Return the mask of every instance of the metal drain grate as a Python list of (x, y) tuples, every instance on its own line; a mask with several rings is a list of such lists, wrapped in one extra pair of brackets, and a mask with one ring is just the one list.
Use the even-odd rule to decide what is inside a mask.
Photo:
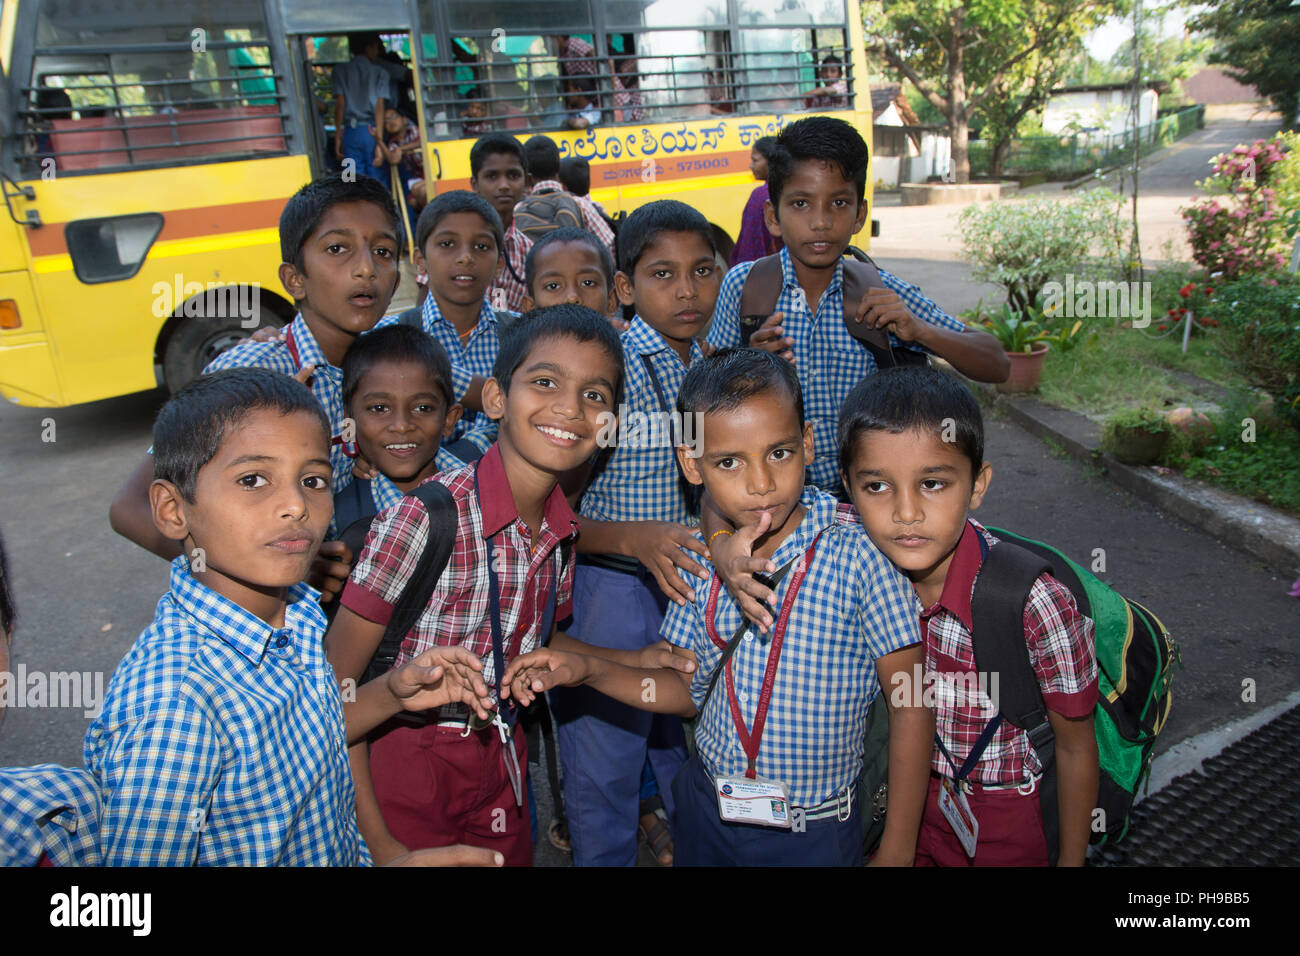
[(1089, 861), (1096, 866), (1292, 866), (1300, 864), (1300, 794), (1295, 783), (1300, 777), (1300, 706), (1288, 711), (1203, 763), (1203, 775), (1193, 772), (1177, 778), (1138, 805), (1131, 815), (1129, 832), (1122, 843), (1104, 849)]

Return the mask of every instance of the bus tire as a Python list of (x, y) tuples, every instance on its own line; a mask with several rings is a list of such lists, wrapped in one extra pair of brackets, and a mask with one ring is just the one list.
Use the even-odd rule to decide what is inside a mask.
[[(162, 361), (164, 383), (169, 393), (173, 394), (202, 373), (203, 369), (221, 353), (249, 337), (255, 329), (246, 327), (239, 316), (212, 316), (202, 315), (184, 318), (168, 338)], [(272, 314), (273, 323), (278, 326), (284, 324), (281, 318)]]

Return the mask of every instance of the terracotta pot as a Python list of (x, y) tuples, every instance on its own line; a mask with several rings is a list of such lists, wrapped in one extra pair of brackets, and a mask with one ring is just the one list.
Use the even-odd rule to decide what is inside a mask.
[(1030, 353), (1014, 352), (1007, 352), (1010, 363), (1010, 373), (1006, 382), (996, 384), (997, 391), (1007, 393), (1015, 393), (1035, 391), (1038, 387), (1046, 354), (1049, 350), (1049, 345), (1045, 342), (1034, 342)]

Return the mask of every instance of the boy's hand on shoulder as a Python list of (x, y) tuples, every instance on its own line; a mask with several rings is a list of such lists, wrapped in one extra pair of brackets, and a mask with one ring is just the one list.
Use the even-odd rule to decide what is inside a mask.
[(576, 686), (584, 682), (589, 672), (588, 660), (584, 655), (574, 654), (543, 647), (516, 658), (508, 665), (502, 684), (502, 696), (514, 698), (520, 706), (529, 706), (539, 694), (556, 686)]
[(449, 704), (459, 703), (467, 705), (482, 719), (488, 719), (494, 709), (490, 694), (481, 676), (482, 662), (463, 646), (432, 648), (402, 666), (387, 673), (387, 687), (405, 711), (423, 711)]
[(678, 567), (706, 582), (709, 578), (703, 567), (689, 557), (684, 548), (706, 557), (709, 550), (689, 527), (672, 522), (646, 521), (636, 523), (626, 552), (641, 561), (654, 576), (661, 590), (679, 606), (694, 600), (694, 593), (677, 571)]
[(779, 312), (773, 312), (750, 337), (748, 346), (776, 354), (792, 363), (796, 361), (792, 348), (794, 344), (793, 338), (785, 336), (782, 324), (784, 316)]
[(287, 341), (287, 335), (284, 327), (267, 326), (263, 326), (254, 331), (249, 337), (249, 340), (262, 343), (283, 343)]
[(758, 522), (743, 526), (731, 535), (716, 535), (710, 547), (711, 559), (719, 576), (745, 617), (766, 634), (774, 620), (767, 606), (775, 606), (775, 592), (753, 575), (774, 573), (777, 569), (770, 560), (752, 556), (754, 544), (767, 530), (771, 520), (770, 514), (763, 512)]
[(408, 852), (383, 864), (387, 866), (420, 867), (458, 867), (462, 866), (499, 867), (504, 865), (504, 857), (500, 852), (482, 848), (463, 845), (455, 845), (446, 847), (426, 848)]
[(346, 584), (351, 571), (354, 558), (346, 543), (340, 540), (331, 540), (322, 543), (310, 567), (305, 582), (321, 592), (320, 603), (325, 604), (338, 597)]
[(868, 328), (881, 329), (892, 334), (901, 341), (914, 342), (920, 333), (923, 323), (916, 318), (894, 290), (883, 288), (870, 288), (862, 300), (855, 321), (865, 324)]

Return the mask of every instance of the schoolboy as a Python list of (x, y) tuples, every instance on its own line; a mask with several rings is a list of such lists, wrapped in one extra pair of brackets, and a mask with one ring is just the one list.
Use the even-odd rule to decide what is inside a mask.
[(206, 374), (180, 390), (160, 412), (154, 428), (156, 478), (150, 487), (151, 513), (161, 533), (183, 543), (185, 555), (172, 562), (170, 591), (160, 600), (155, 619), (126, 655), (109, 684), (102, 712), (88, 728), (84, 750), (87, 768), (99, 783), (102, 801), (99, 845), (106, 865), (346, 865), (369, 862), (356, 825), (353, 790), (346, 759), (346, 741), (405, 708), (464, 701), (485, 714), (486, 692), (475, 659), (455, 648), (434, 649), (412, 666), (365, 684), (345, 708), (320, 647), (325, 619), (312, 589), (300, 583), (331, 519), (329, 422), (312, 392), (278, 371), (246, 368)]
[[(846, 486), (874, 544), (909, 577), (925, 609), (921, 616), (925, 647), (925, 680), (933, 680), (938, 740), (933, 754), (930, 785), (917, 848), (917, 865), (1046, 865), (1048, 861), (1037, 782), (1042, 770), (1025, 731), (1001, 721), (967, 777), (963, 796), (979, 826), (974, 855), (969, 855), (938, 805), (944, 782), (958, 776), (985, 729), (1000, 718), (983, 682), (965, 679), (976, 671), (972, 639), (971, 599), (983, 560), (997, 539), (970, 516), (987, 492), (993, 469), (983, 458), (983, 427), (979, 405), (963, 384), (936, 369), (890, 369), (861, 383), (847, 398), (839, 420), (840, 460)], [(1092, 716), (1098, 692), (1092, 621), (1079, 612), (1068, 588), (1046, 573), (1032, 587), (1024, 611), (1025, 639), (1055, 737), (1060, 822), (1059, 865), (1083, 866), (1098, 785), (1098, 755)]]
[[(502, 342), (492, 377), (483, 388), (484, 409), (500, 426), (498, 440), (476, 464), (435, 476), (451, 493), (458, 511), (457, 541), (427, 608), (401, 647), (398, 664), (432, 646), (462, 647), (484, 663), (483, 680), (493, 689), (508, 660), (553, 637), (555, 623), (571, 614), (573, 575), (572, 540), (578, 523), (557, 480), (593, 455), (602, 415), (616, 407), (623, 377), (621, 347), (606, 319), (578, 306), (560, 306), (531, 315)], [(524, 734), (508, 732), (510, 709), (499, 709), (495, 723), (469, 722), (469, 710), (456, 706), (424, 714), (417, 722), (391, 722), (371, 741), (369, 769), (384, 827), (369, 825), (370, 811), (362, 807), (362, 828), (378, 861), (411, 847), (440, 846), (464, 839), (500, 851), (513, 866), (531, 864), (532, 850), (521, 770), (527, 766)], [(342, 607), (326, 638), (327, 653), (339, 679), (359, 675), (378, 643), (417, 555), (425, 549), (427, 514), (417, 500), (409, 499), (379, 516), (342, 598)]]
[(582, 305), (607, 317), (616, 311), (617, 301), (614, 285), (614, 267), (607, 248), (590, 233), (575, 227), (561, 227), (547, 233), (532, 246), (525, 261), (526, 292), (522, 301), (525, 311), (566, 303)]
[[(787, 569), (779, 584), (780, 622), (770, 639), (738, 639), (712, 694), (707, 694), (726, 645), (741, 622), (740, 612), (713, 575), (688, 604), (670, 606), (662, 632), (677, 653), (698, 666), (688, 679), (675, 670), (631, 669), (605, 658), (565, 653), (565, 648), (546, 649), (517, 660), (505, 676), (522, 702), (549, 686), (584, 684), (642, 709), (697, 717), (696, 752), (673, 782), (678, 865), (860, 865), (862, 857), (857, 787), (868, 706), (880, 688), (921, 662), (915, 598), (905, 580), (864, 535), (855, 514), (825, 493), (804, 485), (804, 467), (814, 450), (811, 425), (804, 421), (798, 378), (790, 365), (756, 349), (729, 350), (691, 366), (677, 399), (678, 412), (704, 415), (698, 444), (678, 447), (678, 461), (690, 482), (703, 485), (719, 511), (737, 527), (767, 522), (755, 553)], [(910, 864), (922, 809), (934, 729), (933, 713), (919, 701), (890, 701), (890, 811), (877, 863)], [(738, 821), (762, 815), (770, 826)]]
[(501, 133), (483, 135), (475, 142), (470, 151), (471, 189), (494, 206), (503, 224), (503, 253), (491, 287), (490, 297), (495, 308), (519, 312), (530, 308), (522, 304), (527, 287), (523, 277), (525, 260), (533, 242), (514, 224), (514, 208), (527, 192), (527, 172), (523, 147), (515, 137)]
[[(566, 633), (586, 644), (633, 651), (658, 643), (668, 599), (685, 604), (692, 596), (692, 588), (677, 576), (679, 566), (702, 580), (706, 575), (689, 552), (705, 553), (691, 527), (693, 510), (679, 475), (674, 447), (684, 427), (672, 412), (684, 376), (703, 356), (696, 338), (710, 319), (720, 283), (711, 230), (702, 214), (681, 202), (664, 200), (641, 206), (628, 217), (623, 228), (615, 287), (621, 301), (637, 310), (622, 340), (627, 381), (617, 429), (606, 429), (610, 453), (600, 460), (580, 505), (579, 565), (575, 577), (574, 619)], [(576, 865), (634, 865), (637, 857), (637, 812), (642, 770), (648, 756), (671, 815), (672, 799), (666, 788), (685, 759), (685, 738), (676, 716), (647, 714), (584, 687), (552, 694), (565, 797)]]
[[(834, 494), (841, 490), (833, 452), (838, 409), (854, 384), (877, 370), (871, 354), (849, 334), (843, 322), (842, 255), (855, 234), (863, 227), (868, 208), (864, 200), (868, 151), (860, 135), (844, 120), (810, 116), (783, 129), (769, 159), (769, 200), (764, 209), (768, 229), (785, 242), (780, 254), (784, 284), (774, 313), (750, 339), (749, 345), (779, 354), (796, 363), (818, 447), (825, 452), (811, 465), (809, 482)], [(887, 329), (896, 343), (938, 354), (967, 376), (982, 381), (1004, 381), (1010, 364), (993, 336), (967, 329), (904, 281), (882, 270), (880, 275), (888, 289), (872, 289), (864, 296), (857, 318), (871, 327)], [(725, 278), (708, 341), (718, 349), (742, 344), (739, 320), (741, 290), (754, 263), (740, 263)]]
[[(244, 341), (214, 358), (205, 371), (255, 366), (310, 380), (311, 389), (331, 423), (331, 488), (338, 493), (352, 480), (351, 445), (345, 441), (346, 415), (341, 389), (343, 357), (358, 336), (377, 325), (397, 288), (400, 228), (396, 209), (388, 190), (370, 177), (358, 177), (354, 183), (329, 175), (302, 187), (286, 204), (279, 221), (282, 262), (278, 273), (299, 311), (282, 336), (270, 341)], [(115, 531), (169, 561), (179, 553), (177, 542), (162, 535), (153, 523), (147, 497), (156, 464), (148, 453), (116, 494), (110, 510), (110, 521)]]
[[(570, 195), (559, 180), (560, 160), (558, 148), (554, 140), (544, 134), (538, 134), (527, 140), (524, 145), (528, 171), (532, 182), (530, 193), (564, 192)], [(588, 197), (572, 196), (582, 214), (584, 228), (592, 233), (609, 249), (611, 256), (615, 255), (614, 233)]]
[(496, 423), (480, 409), (480, 393), (486, 378), (491, 375), (499, 345), (498, 317), (486, 294), (496, 273), (504, 240), (501, 220), (492, 205), (476, 193), (460, 190), (436, 196), (422, 211), (416, 227), (416, 266), (428, 274), (430, 293), (422, 303), (421, 328), (441, 344), (451, 359), (454, 390), (466, 411), (456, 426), (449, 446), (459, 458), (469, 461), (483, 454), (496, 438)]
[(461, 467), (464, 463), (440, 443), (451, 435), (463, 409), (452, 396), (451, 364), (442, 345), (421, 330), (401, 323), (378, 329), (358, 338), (342, 361), (342, 395), (348, 416), (355, 422), (358, 453), (378, 472), (372, 479), (356, 479), (335, 497), (336, 525), (341, 532), (353, 520), (385, 510), (437, 471)]

